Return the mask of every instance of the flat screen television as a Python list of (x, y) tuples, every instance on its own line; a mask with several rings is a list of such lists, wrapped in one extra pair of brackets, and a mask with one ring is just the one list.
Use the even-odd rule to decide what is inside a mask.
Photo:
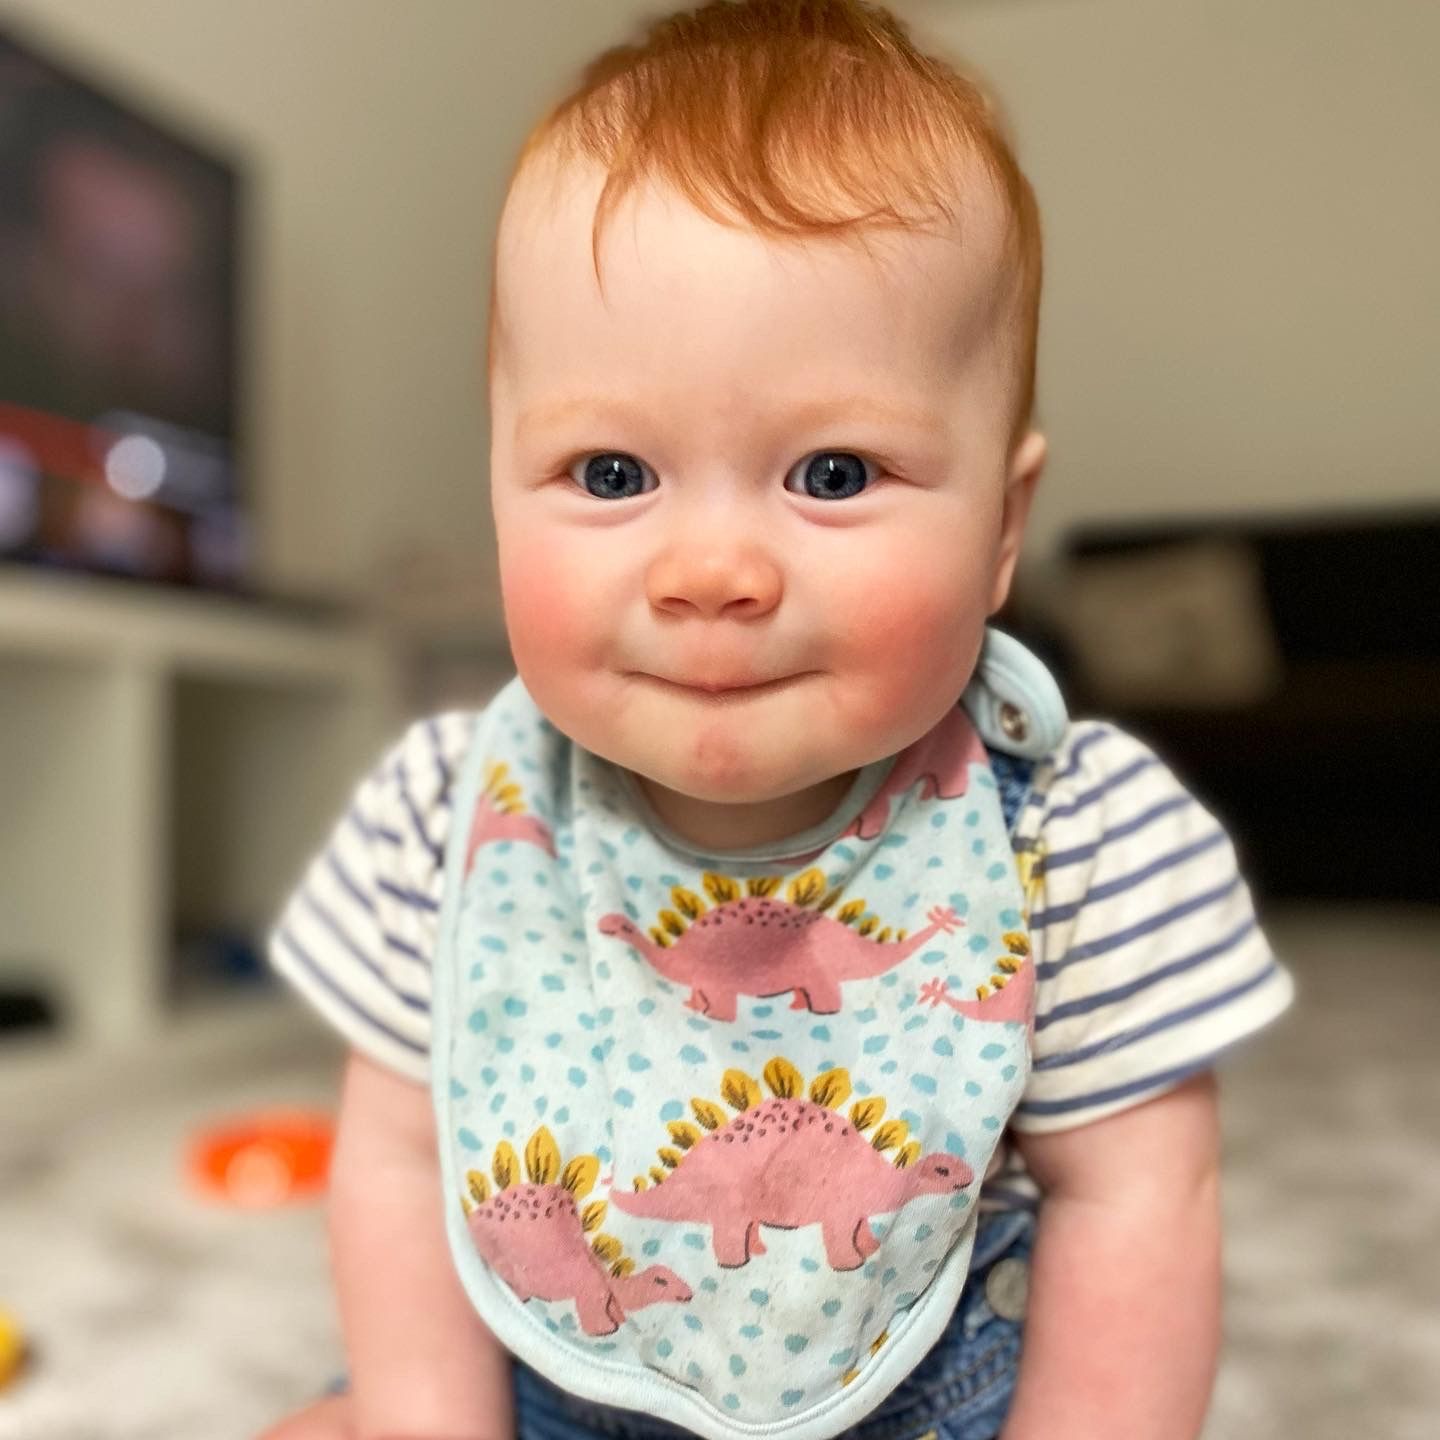
[(0, 25), (0, 561), (73, 569), (218, 589), (245, 590), (251, 547), (239, 460), (239, 233), (242, 181), (238, 166), (38, 50)]

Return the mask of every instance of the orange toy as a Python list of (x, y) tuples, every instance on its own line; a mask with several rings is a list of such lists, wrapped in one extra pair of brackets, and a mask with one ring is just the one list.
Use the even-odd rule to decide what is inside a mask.
[(191, 1183), (208, 1198), (244, 1208), (267, 1208), (318, 1197), (324, 1193), (335, 1131), (331, 1117), (324, 1112), (287, 1109), (256, 1112), (203, 1129), (190, 1142), (185, 1166)]

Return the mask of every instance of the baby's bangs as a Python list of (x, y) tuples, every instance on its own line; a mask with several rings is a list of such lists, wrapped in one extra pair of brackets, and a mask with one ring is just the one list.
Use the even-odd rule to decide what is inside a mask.
[(943, 63), (918, 53), (900, 22), (885, 12), (852, 0), (722, 0), (655, 23), (642, 44), (611, 49), (589, 65), (577, 90), (547, 117), (526, 147), (598, 163), (608, 173), (595, 215), (596, 248), (603, 223), (629, 191), (648, 181), (669, 186), (717, 223), (740, 223), (770, 235), (823, 236), (880, 227), (914, 228), (953, 221), (964, 162), (978, 155), (1009, 202), (1006, 167), (991, 138), (998, 122), (982, 89)]

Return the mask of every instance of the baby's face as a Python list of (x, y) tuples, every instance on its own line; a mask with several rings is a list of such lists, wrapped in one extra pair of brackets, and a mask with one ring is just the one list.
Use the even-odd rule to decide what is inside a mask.
[(511, 196), (499, 241), (500, 335), (492, 384), (492, 484), (507, 624), (517, 668), (538, 706), (574, 742), (636, 773), (659, 814), (695, 842), (717, 848), (786, 836), (826, 816), (861, 765), (894, 753), (928, 731), (957, 700), (975, 666), (986, 619), (1003, 603), (1045, 445), (1036, 434), (1008, 453), (1013, 367), (997, 334), (1003, 211), (979, 186), (963, 215), (964, 245), (951, 234), (873, 235), (874, 255), (831, 241), (784, 242), (714, 223), (669, 191), (628, 196), (603, 236), (601, 293), (591, 261), (591, 223), (602, 175), (574, 169), (558, 191), (523, 175)]

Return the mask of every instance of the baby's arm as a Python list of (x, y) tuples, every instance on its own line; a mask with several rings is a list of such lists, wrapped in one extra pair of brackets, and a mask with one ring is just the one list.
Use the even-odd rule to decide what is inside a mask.
[(351, 1376), (354, 1440), (404, 1435), (409, 1440), (512, 1440), (514, 1429), (510, 1356), (477, 1316), (456, 1275), (444, 1229), (437, 1144), (430, 1098), (426, 1089), (353, 1052), (346, 1073), (331, 1180), (329, 1227), (333, 1268)]
[(1090, 1124), (1055, 1133), (1014, 1135), (1029, 1170), (1043, 1190), (1016, 1397), (1001, 1440), (1191, 1440), (1200, 1433), (1210, 1397), (1220, 1336), (1219, 1130), (1215, 1079), (1208, 1071), (1154, 1100)]

